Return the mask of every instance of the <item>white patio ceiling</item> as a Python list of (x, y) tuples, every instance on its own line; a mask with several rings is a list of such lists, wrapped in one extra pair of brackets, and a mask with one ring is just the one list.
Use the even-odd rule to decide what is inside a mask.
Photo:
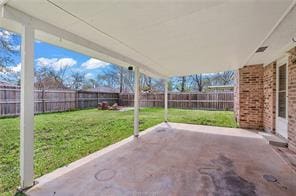
[[(139, 66), (141, 71), (152, 76), (164, 77), (186, 75), (197, 73), (222, 71), (237, 68), (249, 63), (267, 63), (273, 55), (285, 46), (292, 44), (292, 35), (296, 36), (294, 0), (197, 0), (193, 1), (185, 0), (164, 0), (160, 1), (152, 0), (141, 1), (115, 0), (98, 1), (94, 0), (79, 1), (61, 0), (9, 0), (6, 5), (7, 11), (2, 13), (1, 26), (17, 31), (19, 27), (14, 23), (10, 23), (10, 19), (22, 20), (21, 13), (33, 17), (32, 23), (38, 23), (35, 28), (42, 30), (36, 32), (37, 38), (42, 40), (89, 55), (96, 58), (123, 66), (134, 65)], [(265, 44), (269, 46), (265, 53), (254, 54), (255, 50), (260, 46)], [(42, 21), (58, 27), (58, 31), (45, 25), (41, 26)]]

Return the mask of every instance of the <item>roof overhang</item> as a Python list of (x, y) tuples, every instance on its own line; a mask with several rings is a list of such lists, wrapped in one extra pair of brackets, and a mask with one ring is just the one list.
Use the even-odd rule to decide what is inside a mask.
[(24, 13), (9, 6), (4, 6), (1, 11), (2, 18), (0, 19), (1, 25), (10, 30), (14, 31), (18, 33), (22, 33), (22, 24), (29, 22), (36, 30), (35, 35), (36, 39), (65, 48), (82, 53), (83, 54), (111, 63), (127, 67), (133, 65), (139, 66), (142, 72), (148, 75), (161, 78), (165, 78), (165, 76), (142, 64), (134, 60), (124, 56), (119, 53), (110, 50), (100, 45), (90, 41), (82, 37), (38, 19), (34, 17), (28, 15)]
[[(214, 72), (235, 69), (247, 64), (265, 63), (274, 57), (276, 53), (293, 45), (292, 37), (296, 35), (295, 23), (296, 17), (295, 0), (247, 0), (234, 1), (230, 0), (200, 1), (174, 1), (170, 0), (158, 1), (91, 1), (45, 0), (8, 0), (2, 9), (1, 13), (0, 26), (21, 33), (22, 29), (20, 24), (29, 23), (36, 29), (36, 39), (76, 51), (98, 59), (123, 66), (139, 66), (141, 72), (151, 76), (163, 78), (172, 76), (187, 75), (195, 73)], [(267, 49), (263, 54), (255, 53), (257, 48), (269, 44)]]

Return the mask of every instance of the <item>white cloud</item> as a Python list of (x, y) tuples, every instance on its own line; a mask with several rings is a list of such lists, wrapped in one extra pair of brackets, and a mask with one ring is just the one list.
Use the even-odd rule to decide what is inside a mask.
[(78, 62), (71, 58), (62, 58), (60, 59), (55, 63), (54, 62), (54, 67), (58, 68), (57, 69), (66, 67), (67, 66), (72, 66), (76, 64)]
[(19, 51), (21, 46), (19, 45), (13, 45), (15, 46), (11, 46), (11, 49), (15, 51)]
[(41, 57), (41, 58), (36, 59), (36, 62), (38, 66), (49, 66), (56, 62), (58, 59), (57, 58), (53, 58), (49, 59), (50, 58), (45, 58)]
[(81, 66), (87, 69), (94, 69), (102, 67), (105, 67), (111, 64), (103, 61), (102, 61), (92, 58), (90, 58), (90, 59), (81, 64)]
[(21, 70), (21, 63), (18, 64), (10, 69), (13, 71), (14, 72), (20, 72)]
[(14, 41), (16, 40), (13, 40), (13, 37), (16, 37), (16, 34), (12, 32), (6, 31), (8, 30), (0, 29), (0, 35), (1, 39), (9, 43), (7, 46), (9, 48), (14, 51), (19, 51), (21, 46)]
[(94, 79), (94, 74), (90, 73), (86, 73), (88, 74), (85, 74), (85, 78), (88, 79)]
[(0, 30), (0, 35), (2, 38), (2, 39), (6, 40), (10, 40), (12, 35), (13, 35), (13, 33), (6, 30)]
[(88, 73), (84, 76), (87, 78), (92, 78), (93, 76), (93, 74), (92, 73)]
[(78, 62), (71, 58), (59, 58), (61, 59), (55, 58), (45, 58), (41, 57), (41, 58), (36, 59), (37, 65), (40, 66), (51, 66), (53, 69), (58, 70), (65, 67), (70, 67), (76, 64)]

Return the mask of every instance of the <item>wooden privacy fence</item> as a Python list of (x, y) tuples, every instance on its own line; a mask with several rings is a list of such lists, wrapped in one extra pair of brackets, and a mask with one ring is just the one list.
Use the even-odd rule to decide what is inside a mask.
[[(64, 90), (35, 90), (35, 113), (41, 113), (63, 111), (77, 109), (92, 108), (97, 107), (98, 102), (106, 101), (111, 105), (115, 103), (118, 103), (123, 106), (133, 106), (134, 96), (132, 93), (114, 93), (100, 92), (86, 91)], [(233, 99), (234, 95), (233, 92), (211, 92), (207, 93), (168, 93), (168, 106), (172, 108), (193, 109), (216, 110), (233, 110)], [(0, 87), (0, 116), (14, 116), (20, 114), (20, 91), (19, 87), (11, 88), (4, 88)], [(140, 107), (164, 107), (164, 93), (143, 93), (140, 98)]]
[[(97, 107), (98, 102), (107, 101), (111, 105), (114, 103), (118, 103), (119, 94), (117, 93), (94, 92), (86, 91), (64, 90), (35, 90), (34, 93), (35, 99), (35, 103), (34, 105), (35, 109), (35, 113), (39, 113), (54, 112), (71, 110), (75, 109), (92, 108)], [(14, 116), (20, 113), (20, 88), (0, 88), (0, 116)]]
[[(192, 109), (215, 110), (233, 110), (234, 103), (233, 101), (234, 97), (234, 93), (231, 91), (227, 92), (219, 92), (197, 93), (168, 93), (168, 107), (173, 108)], [(146, 94), (142, 94), (140, 100), (140, 107), (164, 107), (164, 93), (148, 93)], [(123, 93), (119, 95), (119, 103), (124, 106), (133, 106), (134, 95), (130, 93)]]

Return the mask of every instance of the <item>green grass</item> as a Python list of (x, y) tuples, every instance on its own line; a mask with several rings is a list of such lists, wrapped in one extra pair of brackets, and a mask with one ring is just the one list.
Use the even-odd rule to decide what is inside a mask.
[[(133, 111), (120, 112), (116, 111), (101, 111), (93, 109), (68, 112), (35, 115), (35, 141), (34, 146), (35, 152), (34, 156), (35, 166), (35, 177), (41, 176), (57, 168), (61, 167), (89, 154), (121, 140), (133, 134)], [(0, 195), (12, 195), (19, 184), (19, 118), (6, 118), (0, 120)], [(233, 112), (215, 111), (208, 111), (169, 109), (169, 121), (174, 122), (220, 126), (231, 127), (236, 127)], [(163, 121), (163, 109), (157, 108), (145, 108), (140, 110), (140, 131), (144, 130)]]

